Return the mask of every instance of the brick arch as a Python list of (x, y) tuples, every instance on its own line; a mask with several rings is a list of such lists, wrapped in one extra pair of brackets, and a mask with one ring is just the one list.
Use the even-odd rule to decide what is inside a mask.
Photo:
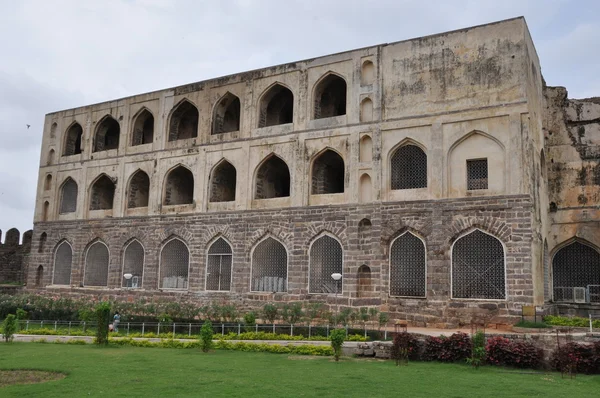
[(229, 225), (212, 225), (204, 229), (202, 239), (201, 241), (206, 250), (218, 237), (222, 237), (233, 247), (233, 242), (235, 241), (235, 237), (231, 231)]
[(294, 240), (293, 242), (294, 235), (292, 231), (285, 231), (279, 227), (274, 228), (263, 228), (255, 230), (252, 234), (246, 245), (246, 251), (249, 255), (253, 248), (261, 241), (270, 236), (279, 241), (284, 245), (289, 252), (293, 246)]
[(459, 238), (467, 234), (476, 229), (493, 236), (500, 240), (504, 244), (512, 239), (511, 238), (512, 228), (507, 224), (505, 222), (492, 217), (461, 217), (456, 219), (448, 226), (449, 236), (447, 243), (450, 247)]
[(403, 220), (395, 220), (391, 220), (383, 223), (381, 235), (381, 244), (388, 247), (391, 241), (400, 235), (408, 231), (420, 237), (426, 241), (428, 236), (432, 233), (432, 227), (430, 223), (426, 223), (425, 221), (409, 219)]
[(174, 237), (176, 237), (182, 240), (187, 244), (193, 240), (193, 235), (191, 231), (186, 227), (174, 226), (168, 226), (168, 227), (161, 229), (158, 234), (158, 238), (160, 242), (161, 242), (159, 246), (161, 247), (169, 240)]
[(344, 250), (348, 250), (347, 243), (347, 231), (346, 225), (340, 224), (333, 222), (324, 222), (320, 223), (311, 223), (307, 228), (307, 234), (310, 236), (303, 244), (304, 247), (309, 247), (312, 243), (316, 239), (324, 234), (329, 234), (338, 239)]

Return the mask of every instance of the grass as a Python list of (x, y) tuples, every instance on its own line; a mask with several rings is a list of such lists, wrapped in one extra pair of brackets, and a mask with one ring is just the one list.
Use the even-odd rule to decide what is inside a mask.
[(41, 384), (11, 386), (0, 388), (0, 397), (28, 397), (101, 396), (124, 397), (139, 396), (248, 397), (277, 396), (294, 397), (298, 396), (357, 397), (377, 396), (442, 397), (534, 397), (595, 396), (600, 388), (600, 376), (579, 375), (574, 379), (562, 379), (560, 374), (523, 372), (486, 367), (475, 370), (465, 365), (434, 363), (411, 363), (407, 366), (396, 367), (393, 361), (345, 359), (336, 364), (331, 358), (315, 357), (300, 357), (277, 354), (222, 351), (203, 353), (199, 350), (137, 348), (133, 347), (114, 347), (102, 348), (90, 345), (82, 346), (55, 344), (15, 343), (0, 345), (0, 369), (34, 369), (66, 373), (66, 378)]

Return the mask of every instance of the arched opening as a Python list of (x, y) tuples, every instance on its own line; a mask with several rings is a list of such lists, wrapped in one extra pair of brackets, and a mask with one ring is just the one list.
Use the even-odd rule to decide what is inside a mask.
[(128, 189), (128, 193), (127, 208), (134, 208), (147, 207), (149, 200), (149, 194), (150, 182), (149, 177), (143, 170), (139, 170), (135, 172), (130, 181)]
[(39, 265), (36, 271), (35, 286), (37, 287), (41, 287), (43, 283), (43, 279), (44, 269), (42, 265)]
[(52, 179), (52, 175), (50, 174), (48, 174), (45, 179), (44, 186), (44, 190), (47, 191), (51, 189)]
[(333, 74), (329, 74), (318, 83), (314, 92), (314, 119), (318, 119), (346, 115), (346, 102), (347, 88), (346, 81), (338, 75)]
[(177, 238), (173, 238), (165, 244), (161, 252), (160, 271), (159, 288), (168, 289), (187, 289), (188, 285), (189, 259), (189, 250), (186, 244), (181, 240)]
[(407, 232), (393, 240), (390, 250), (390, 296), (415, 297), (425, 297), (426, 293), (426, 252), (424, 242), (416, 236), (409, 232)]
[(222, 160), (214, 169), (211, 176), (210, 189), (210, 202), (224, 202), (235, 201), (236, 193), (236, 181), (237, 175), (235, 167), (226, 160)]
[(171, 115), (169, 123), (169, 130), (168, 141), (173, 141), (193, 138), (197, 137), (198, 131), (199, 113), (197, 108), (190, 102), (184, 99), (176, 106)]
[(360, 298), (369, 297), (372, 291), (371, 276), (371, 271), (370, 267), (364, 264), (359, 267), (357, 274), (357, 297)]
[(84, 286), (108, 286), (109, 255), (109, 251), (107, 246), (103, 243), (99, 241), (95, 241), (88, 249), (86, 253), (84, 276)]
[(540, 165), (542, 178), (545, 180), (547, 176), (546, 164), (544, 150), (542, 149), (540, 153)]
[(368, 135), (366, 135), (361, 138), (360, 143), (360, 151), (359, 158), (360, 162), (371, 162), (372, 160), (373, 145), (371, 137)]
[[(145, 258), (144, 248), (140, 242), (136, 240), (132, 240), (125, 248), (123, 260), (122, 287), (135, 288), (142, 288), (143, 273)], [(132, 277), (128, 279), (123, 276), (129, 273)]]
[(331, 236), (323, 235), (314, 241), (310, 249), (310, 268), (309, 293), (331, 293), (342, 292), (342, 285), (343, 281), (334, 281), (331, 276), (334, 273), (343, 273), (343, 252), (341, 244)]
[(81, 153), (81, 146), (83, 130), (79, 123), (75, 122), (67, 129), (65, 143), (63, 151), (63, 156), (67, 156), (79, 154)]
[(53, 123), (52, 124), (50, 130), (50, 138), (53, 139), (56, 137), (57, 123), (55, 122)]
[(479, 230), (475, 230), (457, 239), (452, 247), (452, 270), (451, 274), (452, 280), (452, 298), (479, 299), (506, 299), (506, 294), (504, 249), (502, 243), (496, 238)]
[(600, 302), (600, 253), (590, 245), (579, 241), (575, 241), (558, 250), (555, 254), (552, 261), (553, 298), (555, 302), (588, 302), (596, 303)]
[(290, 197), (290, 174), (287, 164), (280, 157), (271, 154), (259, 167), (256, 174), (255, 191), (255, 199), (264, 199), (284, 197)]
[(49, 202), (47, 201), (45, 201), (43, 205), (42, 214), (42, 221), (44, 222), (48, 221), (49, 209)]
[(359, 221), (358, 226), (358, 230), (359, 234), (371, 233), (370, 232), (372, 227), (372, 223), (370, 219), (366, 218), (364, 218)]
[(343, 158), (339, 154), (332, 150), (327, 149), (317, 156), (313, 162), (312, 171), (312, 195), (323, 194), (344, 193), (345, 168)]
[(287, 88), (279, 84), (275, 84), (265, 92), (261, 98), (259, 108), (260, 109), (258, 128), (284, 124), (293, 123), (293, 101), (294, 103), (293, 93)]
[(228, 133), (229, 132), (239, 131), (240, 125), (240, 101), (238, 97), (228, 92), (218, 102), (214, 109), (212, 134)]
[(63, 240), (57, 247), (55, 251), (54, 257), (54, 261), (53, 280), (52, 284), (57, 285), (70, 285), (71, 278), (72, 258), (72, 249), (69, 243)]
[(550, 259), (548, 251), (548, 245), (546, 239), (544, 239), (543, 252), (543, 260), (544, 286), (544, 301), (549, 303), (552, 299), (551, 288), (551, 274)]
[(283, 244), (271, 237), (268, 237), (257, 244), (254, 249), (252, 255), (252, 275), (251, 282), (252, 284), (251, 291), (277, 292), (283, 292), (287, 291), (287, 250)]
[(135, 116), (133, 127), (132, 137), (132, 141), (131, 145), (134, 146), (152, 143), (154, 138), (154, 118), (151, 112), (145, 108)]
[(223, 238), (219, 238), (213, 243), (212, 243), (208, 251), (206, 277), (206, 290), (211, 291), (229, 291), (231, 286), (232, 264), (232, 250), (230, 245)]
[(165, 185), (163, 204), (166, 205), (174, 205), (193, 204), (194, 178), (192, 172), (188, 169), (180, 165), (171, 170), (167, 175)]
[(47, 166), (48, 166), (53, 164), (54, 162), (55, 153), (54, 149), (50, 149), (49, 153), (48, 151)]
[(89, 210), (109, 210), (113, 208), (114, 195), (115, 191), (115, 185), (113, 181), (106, 175), (102, 174), (93, 184), (91, 188)]
[(106, 115), (98, 125), (95, 136), (94, 145), (94, 152), (104, 151), (106, 150), (117, 149), (119, 145), (120, 129), (119, 122), (110, 116)]
[(408, 144), (401, 146), (395, 150), (391, 158), (391, 190), (423, 188), (427, 187), (427, 156), (423, 150), (417, 146)]
[(59, 213), (62, 214), (71, 213), (76, 211), (77, 203), (78, 191), (78, 187), (76, 182), (72, 178), (68, 177), (62, 185), (60, 191), (60, 202)]
[(47, 239), (47, 233), (45, 232), (43, 232), (40, 236), (38, 248), (38, 253), (43, 253)]
[(372, 84), (375, 78), (375, 68), (373, 62), (367, 60), (367, 61), (363, 62), (361, 70), (361, 84), (363, 85), (367, 85)]
[(363, 174), (360, 179), (359, 184), (360, 182), (360, 198), (359, 198), (361, 203), (368, 203), (372, 202), (372, 190), (373, 192), (371, 178), (368, 174)]
[(371, 99), (370, 98), (366, 98), (361, 102), (360, 113), (360, 121), (363, 122), (368, 122), (373, 121), (373, 103)]

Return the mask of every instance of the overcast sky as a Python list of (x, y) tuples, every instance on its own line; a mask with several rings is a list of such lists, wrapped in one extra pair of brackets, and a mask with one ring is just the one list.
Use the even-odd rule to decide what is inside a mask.
[(15, 226), (22, 232), (32, 227), (44, 115), (53, 111), (80, 106), (234, 73), (377, 44), (407, 39), (519, 16), (525, 16), (540, 58), (543, 74), (548, 84), (567, 86), (570, 97), (580, 98), (600, 95), (600, 1), (552, 0), (475, 0), (471, 1), (355, 0), (236, 0), (189, 1), (163, 0), (0, 0), (0, 229), (4, 232)]

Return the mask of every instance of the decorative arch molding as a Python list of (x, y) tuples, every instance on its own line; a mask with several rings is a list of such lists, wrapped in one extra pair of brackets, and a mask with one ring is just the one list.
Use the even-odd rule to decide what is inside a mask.
[(160, 247), (164, 246), (167, 242), (173, 238), (177, 238), (184, 241), (185, 243), (192, 242), (193, 238), (193, 234), (188, 228), (179, 226), (169, 226), (159, 231), (158, 236), (160, 243)]
[(182, 163), (178, 163), (169, 169), (164, 175), (162, 183), (162, 188), (161, 203), (164, 205), (176, 205), (193, 204), (195, 200), (194, 194), (195, 192), (196, 177), (190, 167)]
[(322, 222), (320, 223), (311, 223), (307, 228), (306, 232), (309, 237), (304, 243), (304, 247), (310, 247), (315, 240), (324, 235), (328, 234), (337, 239), (342, 246), (344, 250), (348, 250), (346, 243), (348, 238), (347, 235), (347, 229), (345, 225), (340, 225), (339, 223), (331, 222)]
[(472, 130), (457, 138), (454, 142), (449, 148), (448, 152), (449, 156), (453, 150), (459, 145), (471, 137), (475, 135), (480, 135), (493, 141), (500, 146), (500, 148), (504, 151), (506, 150), (505, 145), (498, 139), (492, 135), (480, 130)]
[(235, 246), (231, 243), (235, 241), (235, 236), (231, 231), (229, 225), (211, 225), (202, 230), (202, 234), (201, 245), (207, 250), (210, 245), (220, 237), (229, 243), (232, 248)]
[(234, 247), (233, 240), (221, 233), (217, 233), (212, 236), (203, 246), (204, 246), (204, 251), (207, 252), (214, 243), (220, 239), (222, 239), (231, 247), (232, 251)]
[(382, 222), (381, 240), (381, 244), (388, 248), (391, 241), (402, 234), (408, 231), (420, 237), (426, 241), (428, 236), (432, 233), (432, 226), (422, 221), (417, 221), (412, 219), (400, 220), (394, 220), (393, 218), (390, 220)]
[(600, 254), (600, 246), (599, 246), (584, 238), (578, 236), (574, 236), (557, 244), (549, 251), (550, 259), (550, 263), (551, 265), (557, 252), (566, 247), (574, 243), (579, 243), (586, 246), (590, 247), (596, 251)]
[(294, 240), (293, 242), (294, 235), (291, 230), (285, 230), (279, 227), (274, 228), (260, 229), (254, 231), (248, 241), (249, 242), (246, 246), (246, 253), (251, 252), (255, 246), (263, 240), (270, 236), (277, 240), (284, 245), (289, 253), (288, 247), (293, 247)]
[(458, 217), (447, 227), (450, 233), (451, 238), (447, 241), (450, 246), (460, 237), (469, 233), (476, 229), (493, 236), (498, 239), (503, 243), (511, 241), (512, 228), (503, 221), (493, 217)]

